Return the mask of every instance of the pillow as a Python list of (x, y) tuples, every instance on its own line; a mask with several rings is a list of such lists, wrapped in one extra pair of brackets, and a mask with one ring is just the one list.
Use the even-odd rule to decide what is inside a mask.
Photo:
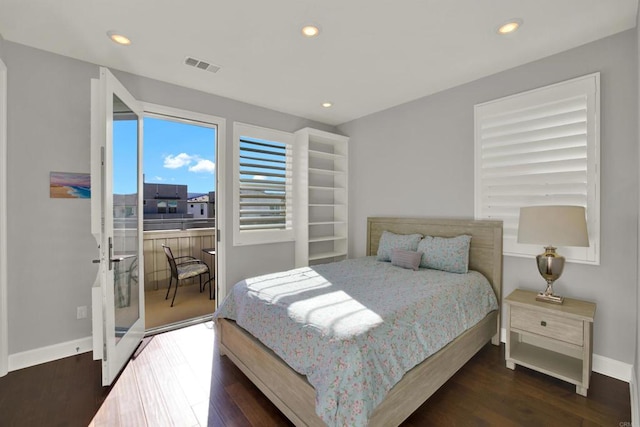
[(419, 242), (418, 251), (423, 253), (420, 266), (454, 273), (468, 273), (469, 251), (471, 236), (467, 235), (461, 235), (450, 238), (427, 236)]
[(392, 253), (391, 260), (392, 265), (407, 269), (412, 269), (415, 271), (419, 270), (419, 266), (422, 258), (422, 253), (415, 251), (410, 251), (398, 249), (394, 249)]
[(377, 260), (382, 261), (391, 261), (391, 257), (394, 249), (398, 249), (412, 251), (416, 251), (419, 242), (422, 238), (422, 234), (416, 234), (404, 235), (392, 233), (385, 230), (380, 238), (377, 256)]

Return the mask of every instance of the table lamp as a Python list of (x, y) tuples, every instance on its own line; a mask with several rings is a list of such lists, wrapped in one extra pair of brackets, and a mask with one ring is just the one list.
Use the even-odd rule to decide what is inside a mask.
[(561, 276), (566, 258), (556, 253), (556, 246), (569, 246), (588, 247), (589, 243), (585, 213), (585, 208), (581, 206), (531, 206), (521, 208), (520, 211), (517, 243), (538, 244), (545, 245), (545, 252), (536, 257), (538, 270), (547, 283), (547, 287), (545, 291), (538, 294), (536, 299), (541, 301), (559, 304), (563, 304), (563, 297), (553, 294), (553, 283)]

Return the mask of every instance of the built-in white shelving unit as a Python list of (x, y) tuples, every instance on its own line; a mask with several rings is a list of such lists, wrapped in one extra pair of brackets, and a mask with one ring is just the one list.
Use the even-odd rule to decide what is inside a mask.
[(295, 206), (294, 213), (296, 234), (295, 255), (295, 263), (297, 267), (346, 259), (348, 252), (348, 137), (310, 128), (304, 128), (295, 133), (294, 155), (296, 159), (294, 166), (294, 192)]

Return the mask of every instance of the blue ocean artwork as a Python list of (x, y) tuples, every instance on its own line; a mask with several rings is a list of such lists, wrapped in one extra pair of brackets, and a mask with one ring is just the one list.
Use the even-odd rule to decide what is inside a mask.
[(50, 173), (50, 198), (76, 198), (85, 199), (91, 197), (91, 191), (90, 174), (86, 173), (53, 172)]

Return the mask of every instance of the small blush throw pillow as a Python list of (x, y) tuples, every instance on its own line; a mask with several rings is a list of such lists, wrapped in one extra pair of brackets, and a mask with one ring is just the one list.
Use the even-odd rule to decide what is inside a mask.
[(392, 254), (391, 261), (392, 265), (407, 269), (411, 269), (415, 271), (419, 270), (420, 263), (422, 258), (422, 253), (415, 251), (410, 251), (398, 249), (395, 249)]
[(421, 240), (418, 246), (418, 252), (423, 252), (422, 259), (420, 265), (422, 267), (456, 273), (468, 273), (469, 252), (471, 236), (467, 235), (462, 235), (450, 238), (427, 236)]
[(382, 261), (391, 261), (393, 250), (398, 249), (412, 251), (416, 251), (419, 242), (422, 238), (422, 234), (415, 234), (405, 235), (392, 233), (384, 230), (380, 238), (377, 254), (377, 260)]

